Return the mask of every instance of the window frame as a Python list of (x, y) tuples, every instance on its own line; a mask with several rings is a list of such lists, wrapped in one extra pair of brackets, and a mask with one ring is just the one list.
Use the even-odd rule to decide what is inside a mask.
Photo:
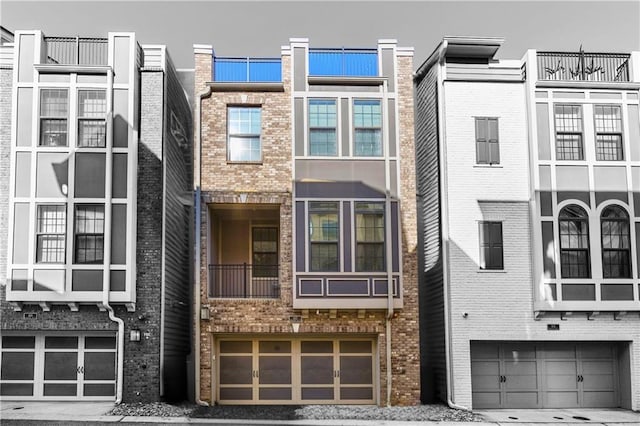
[[(105, 204), (90, 203), (74, 204), (74, 230), (73, 241), (74, 245), (73, 250), (73, 264), (103, 264), (104, 260), (105, 216)], [(78, 232), (78, 211), (82, 208), (86, 208), (89, 207), (96, 208), (95, 213), (99, 212), (99, 208), (102, 208), (102, 232)], [(80, 248), (79, 240), (83, 237), (95, 237), (94, 253), (100, 253), (102, 254), (101, 258), (96, 257), (95, 259), (87, 261), (86, 258), (87, 258), (86, 253), (83, 261), (79, 260), (78, 251)], [(99, 240), (101, 235), (102, 239), (102, 243), (99, 251), (97, 243)], [(94, 222), (98, 222), (101, 220), (93, 218)], [(97, 225), (98, 224), (94, 224), (94, 230)], [(86, 245), (84, 250), (87, 250)]]
[[(589, 215), (586, 209), (577, 204), (566, 204), (560, 211), (558, 215), (558, 228), (560, 259), (560, 276), (564, 279), (582, 279), (586, 278), (590, 279), (592, 275), (591, 260), (589, 220)], [(573, 253), (585, 253), (584, 267), (586, 272), (584, 275), (579, 274), (575, 275), (569, 274), (573, 265), (580, 267), (581, 263), (569, 264), (564, 262), (565, 256)], [(564, 247), (563, 240), (563, 236), (569, 238), (577, 236), (580, 240), (586, 241), (587, 247)], [(563, 222), (570, 223), (574, 223), (574, 228), (584, 228), (584, 232), (573, 234), (571, 232), (563, 233)], [(563, 218), (563, 212), (567, 211), (572, 208), (580, 210), (584, 214), (581, 216), (567, 217)], [(584, 226), (575, 226), (575, 223), (580, 223)]]
[[(307, 147), (307, 155), (317, 157), (337, 157), (339, 152), (338, 135), (338, 103), (336, 98), (309, 98), (307, 104), (307, 140), (308, 138)], [(334, 116), (334, 126), (319, 126), (321, 125), (313, 126), (311, 124), (311, 115), (312, 113), (311, 108), (313, 102), (325, 102), (325, 105), (329, 105), (329, 101), (332, 104), (335, 110), (333, 114)], [(333, 130), (334, 153), (316, 154), (312, 152), (312, 135), (314, 130), (317, 131), (322, 131)], [(330, 113), (326, 113), (327, 117), (327, 121), (330, 121)]]
[[(65, 87), (54, 88), (50, 87), (40, 88), (39, 98), (38, 119), (38, 147), (69, 147), (69, 124), (70, 106), (69, 89)], [(45, 104), (44, 99), (45, 93), (55, 91), (60, 92), (64, 92), (66, 101), (64, 115), (45, 115), (43, 112), (43, 108)], [(64, 133), (59, 132), (57, 135), (64, 134), (64, 144), (54, 144), (44, 143), (45, 129), (44, 122), (57, 122), (64, 123)]]
[[(595, 139), (595, 152), (597, 161), (624, 161), (624, 147), (623, 126), (622, 107), (618, 104), (593, 104), (593, 120)], [(608, 108), (617, 109), (618, 113), (618, 120), (613, 120), (613, 122), (619, 122), (619, 129), (615, 131), (607, 130), (598, 130), (598, 121), (596, 112), (598, 108)], [(619, 144), (616, 148), (616, 154), (620, 158), (611, 159), (601, 158), (604, 154), (600, 154), (599, 137), (602, 136), (619, 136)]]
[[(252, 277), (257, 278), (278, 278), (278, 265), (279, 243), (279, 230), (277, 226), (271, 225), (256, 225), (251, 227), (251, 253)], [(274, 241), (276, 246), (275, 251), (256, 251), (255, 245), (256, 241), (265, 241), (272, 242), (268, 240), (257, 240), (255, 232), (258, 230), (275, 230), (275, 239)], [(276, 263), (268, 264), (260, 264), (256, 263), (256, 254), (275, 254)], [(256, 271), (267, 271), (265, 272), (260, 272), (256, 273)], [(271, 271), (272, 275), (267, 274)]]
[[(478, 221), (479, 233), (479, 260), (478, 265), (480, 270), (487, 271), (504, 271), (504, 246), (503, 221), (487, 220), (487, 221)], [(493, 242), (493, 228), (499, 225), (499, 231), (500, 235), (499, 242)], [(496, 260), (492, 254), (493, 250), (500, 249), (499, 263), (494, 263)], [(485, 233), (485, 227), (489, 231)]]
[[(611, 204), (604, 207), (600, 215), (600, 241), (601, 247), (602, 279), (627, 279), (632, 278), (632, 262), (631, 239), (630, 217), (625, 208), (615, 204)], [(619, 234), (615, 235), (622, 240), (623, 248), (605, 248), (605, 235), (604, 228), (605, 222), (620, 223)], [(626, 254), (626, 263), (614, 264), (607, 262), (605, 259), (605, 253), (622, 253)], [(626, 271), (622, 274), (617, 276), (611, 275), (611, 271), (614, 266), (622, 267), (626, 266)], [(603, 217), (608, 210), (615, 210), (621, 213), (623, 217), (607, 218)], [(607, 236), (611, 237), (613, 235), (610, 231)], [(626, 236), (626, 244), (624, 240)]]
[[(352, 132), (353, 138), (353, 146), (352, 157), (376, 158), (383, 157), (385, 156), (384, 138), (383, 135), (383, 104), (382, 99), (376, 98), (354, 98), (352, 101), (352, 124), (353, 128)], [(380, 109), (379, 117), (380, 125), (378, 126), (373, 125), (369, 126), (356, 126), (356, 104), (370, 102), (376, 102)], [(358, 149), (357, 136), (359, 130), (363, 131), (377, 130), (379, 137), (379, 154), (358, 154)]]
[[(67, 219), (67, 208), (66, 204), (53, 204), (43, 203), (41, 204), (37, 204), (36, 208), (35, 245), (35, 263), (40, 264), (64, 264), (66, 261), (66, 241)], [(60, 220), (62, 224), (62, 232), (47, 232), (41, 230), (41, 221), (45, 219), (41, 214), (41, 209), (46, 207), (56, 207), (61, 209), (57, 212), (62, 214), (62, 219), (55, 218), (54, 220)], [(41, 242), (41, 236), (56, 236), (62, 239), (58, 240), (61, 244), (62, 260), (42, 260), (43, 254)]]
[[(239, 164), (260, 164), (263, 162), (262, 131), (262, 105), (240, 105), (228, 104), (227, 107), (226, 125), (227, 135), (226, 141), (227, 161), (228, 163)], [(232, 133), (231, 118), (232, 120), (231, 114), (232, 110), (258, 110), (260, 117), (260, 130), (257, 134), (250, 132), (248, 133), (244, 132)], [(233, 153), (231, 141), (232, 138), (245, 139), (251, 141), (257, 137), (259, 148), (259, 158), (257, 159), (241, 160), (233, 159)]]
[[(101, 89), (82, 88), (77, 90), (76, 132), (77, 130), (76, 144), (77, 148), (90, 148), (88, 149), (102, 148), (106, 148), (107, 130), (106, 122), (107, 106), (107, 95), (106, 90)], [(81, 99), (82, 101), (81, 93), (101, 93), (104, 97), (104, 112), (98, 112), (98, 114), (102, 114), (102, 118), (91, 116), (91, 112), (88, 112), (89, 116), (84, 116), (84, 111), (81, 107)], [(81, 133), (81, 123), (92, 123), (101, 123), (101, 127), (103, 130), (103, 135), (101, 144), (95, 145), (85, 145), (81, 144), (82, 140)], [(87, 99), (98, 99), (96, 98), (84, 98)]]
[[(474, 117), (476, 149), (476, 164), (499, 165), (500, 163), (499, 127), (499, 117)], [(479, 131), (479, 127), (483, 122), (486, 127), (485, 131), (486, 137), (484, 138), (480, 138)], [(496, 132), (495, 139), (492, 139), (490, 133), (490, 122), (495, 122), (495, 128)], [(480, 157), (481, 148), (481, 144), (486, 144), (486, 160), (482, 160)], [(497, 158), (493, 158), (492, 144), (496, 145), (495, 154)]]
[[(341, 271), (341, 213), (341, 203), (338, 201), (309, 201), (307, 207), (307, 215), (308, 223), (306, 232), (308, 236), (308, 270), (311, 272), (337, 272)], [(336, 214), (336, 240), (313, 240), (312, 217), (315, 214), (321, 215), (330, 214)], [(314, 269), (314, 252), (313, 248), (315, 245), (320, 246), (326, 246), (330, 245), (336, 247), (335, 269)], [(336, 204), (334, 209), (325, 206), (330, 203)], [(314, 204), (320, 205), (325, 204), (324, 208), (318, 207), (314, 209)]]
[[(385, 272), (387, 268), (386, 249), (386, 221), (385, 202), (354, 201), (354, 238), (355, 246), (354, 248), (355, 262), (354, 268), (355, 272)], [(360, 240), (359, 230), (363, 227), (358, 227), (358, 216), (380, 216), (382, 225), (382, 241), (374, 241)], [(371, 247), (376, 246), (381, 247), (381, 267), (377, 269), (373, 267), (361, 267), (359, 260), (359, 249), (362, 247)], [(358, 206), (365, 204), (376, 204), (379, 208), (375, 210), (364, 209)], [(368, 258), (366, 255), (362, 257)], [(373, 227), (374, 230), (378, 227)]]
[[(553, 105), (554, 130), (555, 138), (555, 156), (557, 161), (585, 161), (584, 124), (584, 117), (582, 104), (568, 104), (560, 103)], [(577, 107), (578, 114), (577, 118), (579, 125), (579, 131), (573, 130), (559, 130), (558, 122), (559, 121), (557, 108)], [(565, 151), (560, 151), (559, 140), (561, 136), (578, 136), (579, 150), (579, 158), (566, 158), (564, 153), (561, 159), (560, 153)]]

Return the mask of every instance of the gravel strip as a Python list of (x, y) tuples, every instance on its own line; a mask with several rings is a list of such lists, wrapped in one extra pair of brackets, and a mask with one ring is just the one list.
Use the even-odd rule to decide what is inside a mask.
[(468, 411), (456, 410), (440, 404), (434, 404), (406, 407), (380, 407), (369, 405), (308, 405), (304, 406), (288, 405), (276, 405), (260, 406), (252, 405), (202, 406), (186, 403), (174, 405), (166, 403), (123, 403), (112, 409), (109, 415), (136, 416), (183, 417), (227, 419), (272, 420), (383, 420), (412, 421), (450, 421), (463, 422), (484, 420), (481, 416)]

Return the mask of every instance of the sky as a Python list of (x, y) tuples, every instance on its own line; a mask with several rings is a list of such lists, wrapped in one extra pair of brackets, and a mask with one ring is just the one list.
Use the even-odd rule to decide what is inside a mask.
[(211, 44), (217, 56), (241, 56), (280, 57), (280, 46), (288, 44), (290, 37), (309, 37), (311, 47), (375, 47), (378, 39), (388, 38), (397, 39), (399, 46), (415, 47), (414, 68), (418, 68), (444, 37), (454, 35), (503, 37), (505, 42), (495, 57), (502, 59), (520, 59), (528, 48), (551, 51), (578, 51), (581, 45), (586, 52), (628, 52), (640, 49), (640, 0), (614, 1), (549, 1), (545, 0), (525, 1), (510, 0), (496, 1), (302, 1), (171, 1), (64, 1), (0, 0), (0, 24), (12, 31), (20, 29), (41, 29), (48, 36), (81, 36), (106, 37), (108, 31), (135, 31), (139, 44), (166, 44), (177, 68), (193, 69), (193, 44)]

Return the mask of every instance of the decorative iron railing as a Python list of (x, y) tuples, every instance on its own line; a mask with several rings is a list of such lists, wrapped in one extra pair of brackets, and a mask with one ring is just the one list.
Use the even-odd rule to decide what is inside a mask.
[(209, 265), (209, 293), (210, 297), (219, 298), (278, 298), (280, 294), (279, 265), (254, 265), (243, 263), (245, 264), (215, 264)]
[(50, 64), (73, 65), (107, 65), (108, 61), (108, 40), (104, 38), (59, 37), (45, 37), (46, 55), (46, 63)]
[(246, 58), (214, 57), (213, 81), (218, 82), (278, 82), (282, 81), (282, 72), (281, 59), (277, 58)]
[(340, 48), (335, 49), (319, 48), (309, 49), (309, 76), (378, 76), (378, 57), (376, 49), (362, 49)]
[(588, 53), (581, 51), (576, 53), (558, 52), (537, 52), (537, 67), (539, 80), (585, 81), (614, 82), (629, 82), (629, 54), (599, 53)]

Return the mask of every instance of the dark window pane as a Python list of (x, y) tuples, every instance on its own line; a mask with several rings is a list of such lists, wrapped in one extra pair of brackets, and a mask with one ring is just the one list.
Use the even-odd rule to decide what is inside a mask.
[(1, 375), (1, 380), (34, 380), (34, 352), (2, 352)]
[(220, 400), (250, 400), (253, 398), (252, 393), (252, 388), (229, 388), (221, 387), (219, 393), (220, 391)]
[(332, 384), (334, 380), (333, 356), (301, 356), (301, 384)]
[(301, 341), (301, 353), (333, 353), (333, 341)]
[(85, 349), (116, 349), (116, 337), (85, 337)]
[(340, 356), (340, 384), (371, 384), (373, 379), (372, 364), (372, 356)]
[(563, 300), (570, 301), (591, 301), (595, 300), (595, 286), (592, 284), (562, 284), (562, 296)]
[(252, 377), (253, 370), (252, 365), (252, 356), (222, 356), (220, 359), (220, 384), (252, 384)]
[(78, 375), (77, 368), (77, 362), (78, 354), (75, 352), (45, 352), (44, 379), (47, 380), (76, 380)]
[(0, 395), (5, 396), (33, 396), (33, 383), (2, 383), (0, 386)]
[(220, 353), (252, 353), (252, 341), (220, 341)]
[(35, 336), (2, 336), (2, 348), (35, 348)]
[(84, 384), (84, 396), (115, 396), (115, 384)]
[(291, 388), (259, 388), (259, 400), (291, 400), (292, 396)]
[(77, 384), (66, 384), (48, 383), (44, 385), (44, 396), (77, 396)]
[(115, 353), (84, 352), (84, 380), (115, 380)]
[(303, 400), (330, 400), (334, 399), (334, 389), (330, 387), (322, 388), (316, 388), (312, 387), (306, 388), (307, 387), (301, 389), (301, 395)]
[(291, 353), (291, 341), (259, 341), (259, 353)]
[(371, 341), (340, 341), (340, 353), (372, 353), (372, 346)]
[(45, 339), (45, 348), (58, 349), (78, 349), (78, 338), (73, 336), (56, 337), (47, 336)]
[(373, 389), (369, 387), (340, 387), (340, 398), (343, 400), (369, 400), (373, 399)]
[(291, 356), (259, 356), (259, 384), (291, 384)]

